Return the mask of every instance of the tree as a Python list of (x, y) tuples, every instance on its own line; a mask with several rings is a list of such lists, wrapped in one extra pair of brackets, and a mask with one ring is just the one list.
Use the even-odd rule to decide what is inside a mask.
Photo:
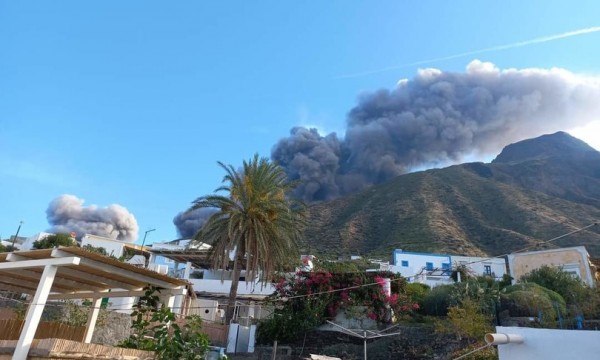
[(189, 211), (201, 208), (213, 208), (217, 210), (194, 237), (195, 241), (211, 244), (213, 267), (219, 269), (228, 269), (230, 264), (230, 254), (235, 253), (232, 271), (232, 281), (226, 318), (229, 323), (233, 315), (240, 274), (243, 267), (246, 271), (246, 282), (260, 275), (261, 282), (265, 283), (271, 280), (275, 271), (288, 267), (292, 261), (299, 259), (296, 243), (301, 240), (306, 220), (304, 204), (285, 196), (295, 187), (295, 183), (289, 182), (283, 169), (266, 158), (260, 158), (256, 155), (249, 161), (244, 161), (242, 169), (237, 171), (230, 165), (219, 164), (226, 172), (220, 187), (215, 192), (225, 192), (226, 195), (213, 194), (196, 199)]
[(60, 246), (75, 246), (75, 242), (71, 235), (63, 233), (58, 233), (58, 234), (46, 236), (45, 238), (38, 240), (33, 243), (33, 249), (43, 249), (54, 248)]
[(12, 246), (13, 245), (6, 245), (6, 246), (0, 243), (0, 253), (5, 252), (12, 252), (16, 250), (17, 250), (17, 248)]
[(542, 266), (521, 277), (520, 282), (530, 282), (535, 283), (553, 291), (561, 295), (568, 305), (579, 305), (583, 303), (588, 299), (590, 292), (589, 287), (578, 277), (576, 277), (569, 273), (564, 271), (560, 268), (546, 266)]

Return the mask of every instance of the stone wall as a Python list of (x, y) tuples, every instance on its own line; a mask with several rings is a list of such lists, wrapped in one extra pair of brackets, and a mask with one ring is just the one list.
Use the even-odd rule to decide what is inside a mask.
[[(125, 314), (108, 311), (106, 313), (106, 319), (103, 320), (103, 324), (98, 324), (95, 329), (92, 339), (92, 343), (106, 345), (114, 345), (120, 341), (125, 339), (130, 335), (131, 319), (130, 314)], [(18, 300), (4, 299), (0, 299), (0, 306), (2, 319), (14, 318), (14, 309), (20, 307), (22, 302)], [(48, 303), (45, 308), (42, 317), (42, 321), (55, 320), (61, 318), (65, 309), (64, 305), (57, 305), (52, 303)]]
[(104, 324), (98, 325), (96, 327), (92, 339), (92, 343), (107, 345), (113, 345), (129, 337), (131, 324), (131, 315), (108, 311), (107, 313), (107, 317), (104, 321)]

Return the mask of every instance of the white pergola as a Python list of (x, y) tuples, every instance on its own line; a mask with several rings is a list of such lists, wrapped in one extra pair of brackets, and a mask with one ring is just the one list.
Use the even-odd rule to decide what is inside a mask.
[(89, 343), (92, 337), (101, 304), (102, 298), (132, 297), (144, 295), (143, 287), (150, 286), (161, 288), (162, 302), (173, 308), (175, 296), (186, 294), (188, 282), (132, 265), (75, 247), (62, 248), (0, 253), (0, 290), (5, 290), (29, 294), (33, 296), (26, 314), (25, 323), (16, 346), (13, 360), (22, 360), (26, 359), (47, 300), (68, 299), (92, 299), (92, 309), (88, 317), (84, 342)]

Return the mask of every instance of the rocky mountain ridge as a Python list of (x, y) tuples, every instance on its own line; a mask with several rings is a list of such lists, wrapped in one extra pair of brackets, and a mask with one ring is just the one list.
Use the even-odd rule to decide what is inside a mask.
[[(325, 203), (310, 206), (310, 226), (306, 233), (306, 251), (334, 256), (358, 254), (388, 258), (393, 250), (440, 252), (470, 255), (499, 255), (533, 245), (599, 221), (600, 217), (600, 152), (562, 131), (509, 145), (490, 163), (470, 163), (406, 174), (356, 194)], [(584, 245), (593, 256), (600, 256), (600, 225), (539, 248)]]

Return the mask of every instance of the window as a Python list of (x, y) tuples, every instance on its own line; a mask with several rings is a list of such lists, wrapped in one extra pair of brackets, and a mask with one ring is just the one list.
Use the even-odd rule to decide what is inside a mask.
[(451, 269), (450, 268), (450, 264), (448, 263), (442, 263), (442, 269), (447, 270)]
[(433, 263), (431, 262), (426, 262), (426, 270), (431, 271), (433, 270)]
[(407, 267), (409, 266), (409, 262), (406, 260), (402, 260), (401, 262), (401, 266), (403, 267)]
[(491, 271), (491, 265), (484, 265), (484, 275), (486, 275), (491, 276), (492, 272)]

